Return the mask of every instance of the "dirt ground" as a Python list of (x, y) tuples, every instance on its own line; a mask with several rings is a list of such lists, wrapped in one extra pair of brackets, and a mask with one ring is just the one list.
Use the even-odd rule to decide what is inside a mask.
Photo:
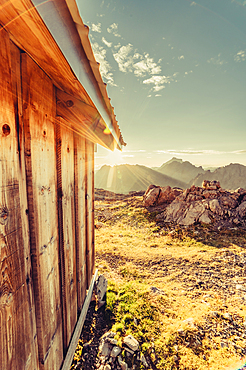
[[(109, 281), (108, 303), (104, 309), (97, 310), (93, 304), (83, 331), (77, 352), (77, 359), (73, 364), (72, 369), (96, 369), (96, 358), (100, 336), (111, 328), (117, 332), (119, 343), (124, 335), (131, 333), (139, 340), (149, 365), (149, 369), (242, 369), (246, 353), (246, 236), (245, 230), (236, 229), (230, 230), (197, 225), (189, 228), (182, 228), (171, 225), (158, 224), (155, 219), (156, 215), (148, 212), (142, 205), (142, 194), (134, 194), (130, 196), (114, 195), (107, 192), (97, 191), (95, 204), (96, 246), (96, 267)], [(122, 290), (127, 297), (127, 303), (121, 299)], [(147, 318), (150, 311), (155, 313), (153, 320)]]

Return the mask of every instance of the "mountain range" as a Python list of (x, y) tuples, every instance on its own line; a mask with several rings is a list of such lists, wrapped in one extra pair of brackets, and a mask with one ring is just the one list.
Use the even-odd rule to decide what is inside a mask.
[(118, 193), (127, 193), (133, 191), (137, 191), (146, 190), (148, 186), (152, 184), (162, 186), (167, 186), (176, 187), (184, 189), (190, 187), (191, 185), (202, 186), (203, 180), (216, 180), (220, 182), (222, 188), (234, 190), (239, 187), (246, 188), (246, 166), (239, 164), (231, 164), (223, 167), (219, 167), (213, 171), (209, 170), (204, 170), (201, 166), (197, 167), (189, 162), (174, 157), (170, 161), (166, 162), (161, 166), (152, 168), (140, 165), (133, 165), (125, 164), (112, 167), (107, 165), (102, 166), (95, 174), (95, 187), (100, 188)]

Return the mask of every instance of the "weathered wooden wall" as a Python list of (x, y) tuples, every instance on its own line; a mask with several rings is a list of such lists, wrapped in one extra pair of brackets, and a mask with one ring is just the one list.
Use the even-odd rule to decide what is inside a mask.
[(69, 122), (57, 116), (57, 105), (56, 89), (49, 78), (28, 55), (22, 52), (10, 41), (7, 33), (2, 29), (0, 35), (0, 191), (0, 370), (58, 370), (61, 366), (86, 295), (86, 290), (90, 283), (94, 269), (94, 211), (93, 207), (94, 181), (94, 144), (74, 132)]

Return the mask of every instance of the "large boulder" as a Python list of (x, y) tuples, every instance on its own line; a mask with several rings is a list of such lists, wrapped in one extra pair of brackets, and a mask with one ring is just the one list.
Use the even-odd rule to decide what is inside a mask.
[(163, 204), (168, 204), (172, 202), (175, 198), (183, 192), (183, 190), (181, 189), (176, 188), (172, 188), (169, 186), (162, 187), (160, 186), (150, 185), (146, 191), (143, 197), (145, 207), (150, 207), (159, 206)]
[(168, 186), (162, 187), (151, 185), (144, 195), (144, 206), (151, 210), (154, 208), (158, 211), (157, 220), (167, 223), (172, 223), (184, 226), (189, 226), (197, 223), (214, 224), (218, 226), (234, 227), (235, 225), (246, 228), (246, 190), (241, 188), (234, 191), (228, 191), (221, 188), (219, 181), (208, 181), (204, 180), (202, 188), (194, 185), (185, 190), (173, 188), (173, 189)]

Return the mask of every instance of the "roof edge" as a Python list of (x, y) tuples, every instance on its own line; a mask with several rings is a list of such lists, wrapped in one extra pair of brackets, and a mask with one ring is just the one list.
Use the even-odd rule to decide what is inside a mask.
[[(99, 70), (100, 64), (96, 61), (91, 45), (89, 38), (89, 27), (84, 24), (81, 17), (75, 0), (65, 0), (66, 3), (71, 16), (74, 22), (79, 36), (81, 41), (81, 44), (83, 48), (90, 65), (94, 78), (99, 90), (100, 98), (106, 112), (110, 119), (112, 123), (113, 128), (116, 134), (119, 141), (120, 146), (125, 146), (126, 144), (123, 139), (121, 132), (114, 113), (114, 108), (111, 104), (107, 92), (106, 88), (107, 84), (103, 82), (102, 77)], [(117, 149), (121, 149), (120, 147)]]

